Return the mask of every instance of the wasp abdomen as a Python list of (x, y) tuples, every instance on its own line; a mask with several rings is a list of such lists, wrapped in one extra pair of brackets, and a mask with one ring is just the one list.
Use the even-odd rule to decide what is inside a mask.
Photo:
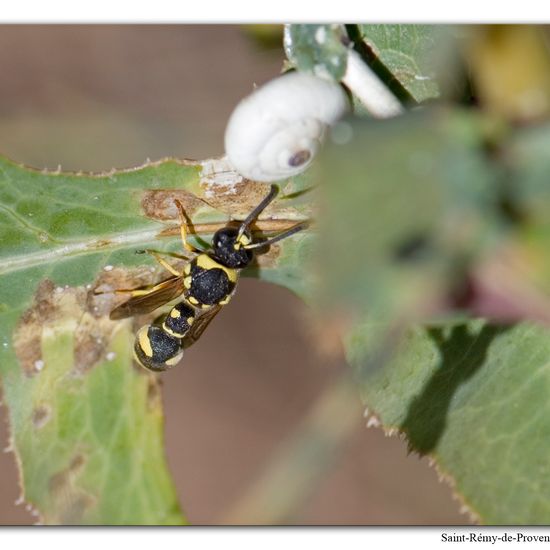
[(139, 364), (148, 369), (154, 371), (164, 371), (175, 365), (182, 359), (183, 351), (182, 340), (169, 334), (161, 327), (154, 325), (146, 325), (139, 330), (136, 336), (134, 348), (134, 355)]
[(194, 321), (195, 316), (195, 312), (193, 308), (181, 301), (180, 303), (176, 304), (165, 317), (162, 324), (163, 330), (173, 337), (182, 339), (186, 335)]

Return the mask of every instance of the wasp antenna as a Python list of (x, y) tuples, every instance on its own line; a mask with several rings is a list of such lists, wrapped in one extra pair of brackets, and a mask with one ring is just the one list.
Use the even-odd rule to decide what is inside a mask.
[(269, 204), (273, 201), (277, 194), (278, 190), (276, 185), (272, 184), (270, 190), (268, 194), (256, 207), (247, 217), (241, 224), (239, 228), (236, 241), (238, 242), (246, 230), (249, 226)]
[(282, 232), (270, 239), (246, 245), (242, 248), (249, 250), (259, 248), (270, 245), (281, 240), (286, 238), (296, 233), (309, 227), (310, 223), (309, 221), (304, 221), (306, 222), (301, 222), (293, 226), (287, 230)]

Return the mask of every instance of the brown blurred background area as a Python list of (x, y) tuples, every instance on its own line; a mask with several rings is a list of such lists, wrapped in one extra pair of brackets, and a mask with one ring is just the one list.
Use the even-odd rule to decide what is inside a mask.
[[(146, 160), (172, 156), (198, 159), (222, 155), (224, 126), (235, 104), (254, 88), (280, 73), (283, 61), (282, 44), (276, 30), (276, 41), (257, 40), (248, 28), (227, 25), (107, 26), (24, 26), (0, 26), (0, 153), (15, 160), (40, 168), (95, 171), (139, 165)], [(342, 357), (330, 358), (319, 354), (306, 322), (305, 306), (286, 290), (254, 280), (243, 280), (234, 300), (187, 355), (185, 366), (171, 371), (164, 387), (167, 456), (184, 510), (193, 524), (216, 524), (245, 495), (324, 389), (347, 369)], [(447, 485), (439, 482), (435, 471), (415, 456), (408, 456), (405, 442), (384, 436), (380, 429), (367, 429), (361, 420), (322, 479), (292, 518), (294, 524), (467, 524)], [(12, 453), (0, 453), (0, 524), (29, 524), (35, 519), (16, 503), (19, 493)], [(8, 446), (5, 410), (1, 409), (0, 446)], [(362, 407), (357, 399), (357, 416), (362, 416)]]

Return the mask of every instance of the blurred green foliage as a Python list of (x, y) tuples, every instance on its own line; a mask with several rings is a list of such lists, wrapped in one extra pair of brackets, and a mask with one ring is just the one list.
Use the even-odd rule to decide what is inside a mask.
[[(316, 298), (324, 310), (345, 310), (349, 322), (339, 327), (365, 404), (386, 430), (404, 432), (411, 451), (430, 456), (476, 520), (487, 524), (547, 524), (550, 519), (546, 496), (550, 484), (548, 424), (545, 420), (550, 382), (546, 367), (550, 358), (549, 179), (550, 54), (546, 29), (523, 26), (476, 27), (460, 28), (406, 25), (348, 25), (354, 48), (399, 98), (404, 90), (415, 101), (429, 103), (390, 121), (353, 116), (336, 127), (315, 176), (324, 193), (320, 227), (320, 258), (326, 258)], [(468, 93), (443, 94), (449, 82)]]

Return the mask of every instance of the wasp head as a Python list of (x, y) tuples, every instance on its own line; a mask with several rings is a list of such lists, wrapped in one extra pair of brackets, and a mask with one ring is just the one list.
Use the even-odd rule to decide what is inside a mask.
[(228, 268), (237, 269), (241, 269), (247, 267), (254, 257), (253, 251), (244, 247), (252, 242), (252, 236), (248, 230), (242, 231), (239, 237), (239, 229), (235, 228), (227, 227), (219, 230), (215, 233), (212, 241), (213, 253), (214, 258), (220, 263)]

